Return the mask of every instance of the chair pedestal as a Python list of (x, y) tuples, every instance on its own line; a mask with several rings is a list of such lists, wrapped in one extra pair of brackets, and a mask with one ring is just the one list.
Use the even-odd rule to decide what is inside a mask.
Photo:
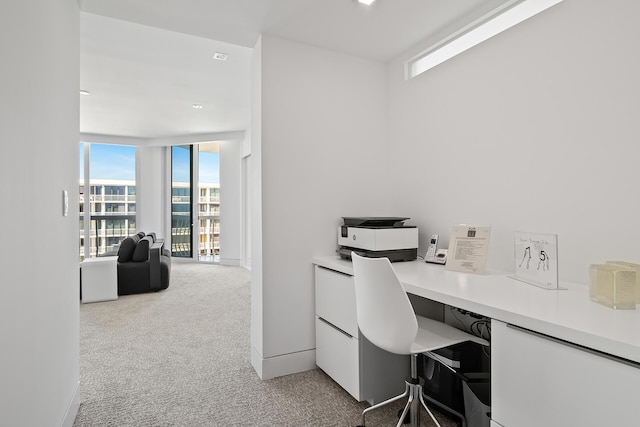
[(362, 414), (362, 423), (359, 427), (365, 427), (365, 418), (367, 413), (403, 398), (407, 398), (407, 402), (401, 415), (398, 423), (396, 427), (401, 427), (406, 416), (410, 413), (410, 427), (420, 427), (420, 406), (422, 405), (429, 415), (437, 427), (441, 427), (439, 423), (433, 414), (429, 409), (426, 404), (423, 394), (422, 386), (417, 375), (417, 354), (411, 354), (411, 377), (406, 380), (406, 388), (404, 393), (372, 406), (364, 410)]

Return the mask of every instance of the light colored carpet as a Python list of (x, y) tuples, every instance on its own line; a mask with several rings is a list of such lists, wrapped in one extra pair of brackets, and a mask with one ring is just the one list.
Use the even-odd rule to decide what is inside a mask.
[[(360, 423), (360, 413), (368, 404), (357, 402), (319, 369), (285, 376), (265, 381), (260, 380), (250, 363), (250, 273), (243, 268), (204, 264), (173, 262), (170, 286), (167, 290), (155, 293), (119, 297), (117, 301), (82, 304), (80, 312), (80, 351), (81, 405), (74, 427), (95, 426), (338, 426), (354, 426)], [(397, 410), (403, 405), (399, 403), (390, 408), (376, 411), (367, 417), (367, 426), (393, 426), (397, 421)], [(440, 416), (443, 427), (456, 426), (455, 422)], [(423, 426), (433, 425), (423, 412)]]

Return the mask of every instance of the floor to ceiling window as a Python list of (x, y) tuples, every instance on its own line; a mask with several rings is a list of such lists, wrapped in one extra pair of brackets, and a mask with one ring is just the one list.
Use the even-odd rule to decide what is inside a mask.
[(171, 151), (171, 197), (172, 253), (174, 257), (192, 258), (206, 262), (219, 262), (220, 246), (220, 194), (219, 171), (219, 150), (218, 143), (202, 143), (185, 146), (172, 146)]
[(172, 256), (177, 257), (189, 258), (193, 257), (192, 248), (193, 223), (192, 208), (193, 195), (192, 191), (193, 171), (193, 148), (190, 144), (186, 146), (173, 146), (171, 149), (171, 248)]
[[(136, 233), (136, 213), (137, 209), (135, 171), (136, 147), (80, 142), (79, 192), (80, 258), (99, 256), (117, 251), (119, 243), (126, 237)], [(219, 262), (220, 248), (220, 198), (219, 143), (201, 143), (199, 144), (171, 147), (171, 250), (174, 257), (190, 258), (210, 262)]]
[(80, 143), (80, 180), (79, 184), (80, 198), (80, 258), (100, 256), (117, 250), (118, 244), (126, 237), (136, 233), (136, 194), (135, 171), (135, 147), (103, 144), (96, 144)]
[(219, 262), (220, 248), (220, 202), (219, 147), (219, 143), (202, 143), (198, 145), (198, 183), (199, 197), (198, 208), (198, 233), (199, 237), (198, 256), (200, 261)]

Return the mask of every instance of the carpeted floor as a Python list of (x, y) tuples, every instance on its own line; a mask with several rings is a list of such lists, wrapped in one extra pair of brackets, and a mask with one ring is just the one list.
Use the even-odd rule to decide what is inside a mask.
[[(121, 297), (116, 301), (80, 305), (80, 354), (81, 404), (74, 427), (104, 426), (354, 426), (360, 423), (360, 413), (368, 404), (357, 402), (319, 369), (285, 376), (265, 381), (260, 380), (250, 363), (250, 272), (238, 267), (176, 262), (172, 267), (171, 285), (167, 290), (156, 293)], [(393, 426), (397, 421), (397, 412), (402, 403), (372, 413), (367, 419), (367, 426)], [(442, 427), (457, 426), (454, 422), (440, 415)], [(423, 426), (433, 425), (423, 412)]]

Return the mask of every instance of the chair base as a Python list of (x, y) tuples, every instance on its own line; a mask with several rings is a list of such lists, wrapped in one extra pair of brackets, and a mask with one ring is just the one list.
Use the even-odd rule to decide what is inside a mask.
[(411, 377), (406, 382), (405, 392), (399, 395), (374, 405), (364, 410), (362, 414), (362, 423), (359, 427), (365, 427), (365, 420), (366, 414), (403, 398), (407, 398), (407, 402), (400, 416), (400, 418), (396, 427), (401, 427), (406, 416), (410, 413), (410, 427), (420, 427), (420, 415), (421, 405), (425, 409), (437, 427), (442, 427), (427, 406), (423, 393), (423, 389), (417, 376), (416, 370), (417, 362), (417, 355), (411, 354)]

